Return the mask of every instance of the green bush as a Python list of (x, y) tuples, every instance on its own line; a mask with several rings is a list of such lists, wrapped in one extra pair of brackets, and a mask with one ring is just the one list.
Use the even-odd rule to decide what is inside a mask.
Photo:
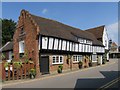
[(81, 61), (80, 60), (78, 64), (81, 66), (83, 65), (83, 62)]
[(13, 62), (15, 68), (20, 69), (23, 65), (21, 61), (17, 61), (19, 62)]
[(82, 68), (83, 62), (81, 61), (79, 61), (78, 64), (79, 69)]
[(27, 59), (26, 58), (24, 62), (27, 63), (30, 61)]
[(63, 65), (59, 65), (58, 67), (62, 70), (63, 69)]
[(36, 74), (36, 71), (33, 67), (31, 70), (30, 68), (29, 74), (31, 79), (35, 78)]
[(11, 63), (7, 62), (4, 64), (4, 68), (8, 68), (8, 67), (10, 64)]
[(62, 72), (61, 68), (58, 68), (57, 72), (58, 70), (58, 73), (62, 73)]
[(62, 73), (63, 67), (63, 65), (59, 65), (58, 68), (57, 72), (58, 70), (58, 73)]

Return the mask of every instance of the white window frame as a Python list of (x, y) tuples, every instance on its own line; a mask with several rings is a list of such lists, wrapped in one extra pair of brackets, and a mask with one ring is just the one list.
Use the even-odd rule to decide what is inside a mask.
[(49, 48), (47, 49), (53, 49), (53, 38), (50, 37), (49, 40)]
[(68, 40), (67, 43), (67, 51), (71, 51), (69, 49), (69, 44), (70, 44)]
[[(73, 63), (80, 62), (78, 61), (82, 61), (83, 57), (82, 55), (73, 55), (73, 61), (72, 59)], [(81, 60), (80, 59), (81, 57)]]
[[(25, 45), (24, 41), (20, 41), (19, 44), (19, 53), (24, 53), (25, 49)], [(21, 45), (24, 43), (24, 46)]]
[(58, 39), (55, 38), (54, 41), (54, 50), (57, 50), (58, 48)]
[(62, 50), (66, 50), (66, 40), (63, 40), (62, 43)]
[[(52, 58), (52, 64), (63, 64), (64, 59), (62, 55), (53, 55)], [(59, 61), (57, 62), (56, 63), (56, 58), (57, 56)], [(62, 57), (62, 62), (60, 62), (60, 58)], [(53, 58), (55, 58), (55, 62), (53, 62)]]
[(72, 42), (69, 42), (70, 46), (70, 51), (72, 51)]
[(78, 43), (75, 43), (75, 52), (76, 52), (80, 51), (78, 49)]
[[(97, 55), (95, 54), (92, 55), (92, 62), (97, 62)], [(93, 59), (93, 58), (95, 58)], [(95, 59), (95, 60), (94, 60)]]

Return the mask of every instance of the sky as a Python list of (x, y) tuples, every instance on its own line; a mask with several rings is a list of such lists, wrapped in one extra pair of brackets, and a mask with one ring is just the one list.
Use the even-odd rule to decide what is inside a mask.
[(116, 2), (78, 2), (57, 2), (22, 2), (3, 2), (2, 5), (2, 18), (12, 19), (16, 21), (17, 23), (18, 19), (19, 15), (20, 15), (20, 11), (23, 9), (27, 10), (31, 13), (36, 15), (51, 19), (56, 20), (63, 23), (74, 27), (79, 28), (83, 30), (90, 28), (97, 27), (97, 26), (106, 25), (107, 30), (109, 37), (110, 38), (114, 41), (118, 43), (118, 3)]

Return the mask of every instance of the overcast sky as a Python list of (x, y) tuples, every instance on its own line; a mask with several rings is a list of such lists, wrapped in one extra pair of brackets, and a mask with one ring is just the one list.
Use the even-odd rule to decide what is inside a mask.
[(20, 14), (20, 12), (22, 9), (26, 9), (27, 10), (31, 13), (36, 15), (48, 18), (55, 20), (56, 20), (65, 24), (82, 29), (83, 30), (90, 28), (96, 27), (102, 25), (106, 25), (107, 31), (109, 36), (113, 41), (118, 42), (118, 27), (117, 29), (118, 23), (118, 3), (116, 2), (95, 2), (97, 3), (91, 2), (87, 3), (89, 2), (82, 3), (84, 2), (75, 3), (71, 2), (73, 3), (68, 2), (70, 3), (55, 3), (49, 2), (51, 3), (35, 2), (37, 3), (30, 2), (26, 2), (22, 3), (18, 2), (14, 3), (7, 2), (5, 3), (6, 2), (2, 3), (2, 16), (3, 18), (12, 19), (16, 21), (17, 21)]

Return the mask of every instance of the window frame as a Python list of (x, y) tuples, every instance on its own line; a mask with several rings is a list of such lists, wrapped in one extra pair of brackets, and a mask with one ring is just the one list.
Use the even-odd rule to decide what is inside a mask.
[[(79, 63), (77, 62), (82, 61), (83, 57), (82, 55), (73, 55), (72, 59), (73, 58), (72, 62), (73, 60), (73, 63)], [(80, 59), (81, 57), (81, 61)]]
[[(53, 66), (55, 64), (63, 64), (64, 60), (64, 57), (61, 55), (53, 55), (52, 58), (52, 62)], [(58, 62), (56, 62), (56, 57), (58, 57)], [(53, 62), (53, 57), (55, 60), (55, 62)], [(62, 57), (62, 62), (60, 62), (61, 60)]]

